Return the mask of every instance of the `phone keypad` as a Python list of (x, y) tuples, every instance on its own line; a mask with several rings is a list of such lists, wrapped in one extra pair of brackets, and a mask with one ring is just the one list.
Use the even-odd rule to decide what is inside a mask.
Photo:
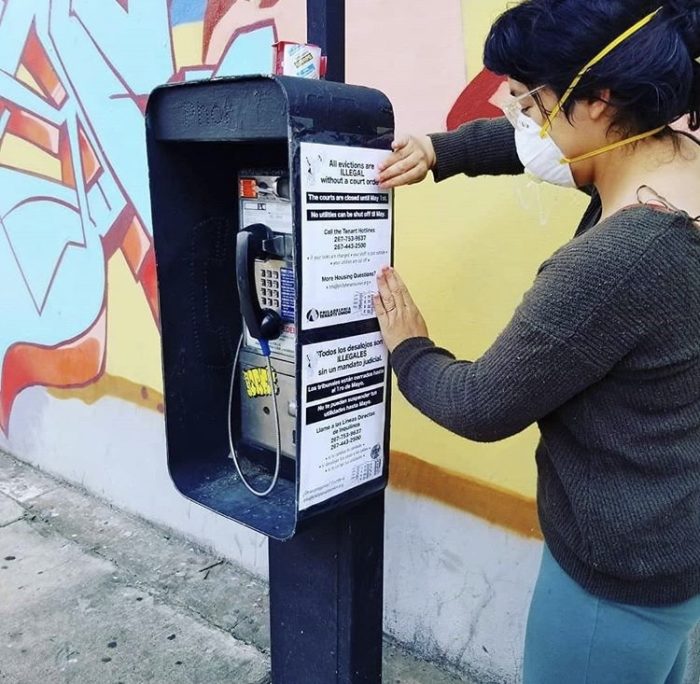
[(261, 303), (263, 307), (275, 309), (279, 311), (281, 301), (280, 282), (279, 271), (275, 269), (260, 268), (261, 296)]

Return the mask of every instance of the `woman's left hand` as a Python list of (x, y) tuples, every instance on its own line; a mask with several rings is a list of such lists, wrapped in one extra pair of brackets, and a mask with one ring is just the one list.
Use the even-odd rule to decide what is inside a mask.
[(377, 274), (378, 294), (374, 296), (374, 305), (385, 344), (391, 353), (401, 342), (414, 337), (428, 337), (428, 330), (424, 319), (399, 275), (392, 267), (385, 267)]

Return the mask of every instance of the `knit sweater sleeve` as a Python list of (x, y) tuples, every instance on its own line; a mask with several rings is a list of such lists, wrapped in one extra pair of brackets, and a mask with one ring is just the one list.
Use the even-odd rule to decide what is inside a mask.
[(660, 271), (656, 242), (613, 254), (609, 245), (597, 250), (585, 245), (583, 239), (579, 245), (564, 250), (544, 264), (532, 288), (525, 296), (510, 322), (483, 356), (475, 361), (456, 360), (453, 354), (437, 346), (429, 338), (412, 338), (401, 343), (392, 353), (391, 362), (398, 379), (399, 388), (409, 402), (434, 421), (453, 432), (475, 441), (497, 441), (513, 435), (546, 416), (591, 385), (599, 381), (631, 350), (654, 322), (654, 313), (647, 296), (658, 284), (648, 275)]
[(436, 164), (433, 170), (434, 178), (438, 182), (460, 173), (473, 177), (481, 175), (517, 175), (523, 173), (524, 168), (518, 157), (513, 126), (505, 117), (496, 119), (481, 119), (465, 124), (453, 131), (430, 135), (436, 154)]

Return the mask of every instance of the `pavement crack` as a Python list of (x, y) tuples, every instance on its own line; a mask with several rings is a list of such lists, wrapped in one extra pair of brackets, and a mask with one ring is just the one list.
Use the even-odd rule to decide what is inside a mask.
[(0, 529), (4, 528), (21, 521), (26, 520), (27, 520), (27, 517), (26, 513), (12, 520), (1, 523), (0, 524)]

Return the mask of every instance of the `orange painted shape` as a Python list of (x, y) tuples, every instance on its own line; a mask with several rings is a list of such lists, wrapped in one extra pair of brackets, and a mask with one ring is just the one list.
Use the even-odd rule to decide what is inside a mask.
[(52, 124), (22, 109), (15, 107), (8, 103), (8, 108), (10, 111), (10, 117), (7, 128), (7, 132), (34, 144), (47, 152), (57, 155), (59, 151), (59, 129)]
[(213, 31), (217, 25), (236, 0), (208, 0), (205, 12), (203, 31), (203, 54), (206, 55), (209, 49), (209, 45)]
[(152, 247), (147, 253), (144, 259), (139, 276), (139, 280), (143, 288), (156, 323), (160, 329), (159, 308), (156, 269), (155, 254)]
[[(203, 37), (203, 54), (205, 55), (209, 52), (209, 47), (212, 35), (218, 23), (223, 19), (225, 15), (238, 0), (208, 0), (206, 7), (204, 18)], [(258, 9), (263, 10), (273, 7), (278, 4), (279, 0), (261, 0), (260, 4)]]
[(35, 24), (33, 23), (28, 34), (20, 63), (32, 76), (41, 89), (45, 97), (58, 107), (62, 106), (67, 96), (58, 76), (36, 32)]
[(58, 155), (61, 163), (62, 181), (65, 185), (71, 188), (76, 188), (76, 183), (69, 138), (66, 124), (60, 127), (59, 138), (59, 150)]
[(522, 495), (440, 467), (408, 454), (392, 451), (390, 465), (390, 484), (393, 488), (426, 497), (471, 514), (507, 529), (527, 538), (542, 539), (538, 518), (536, 502)]
[(124, 206), (102, 240), (103, 248), (105, 256), (105, 261), (107, 261), (114, 255), (117, 250), (121, 249), (124, 238), (130, 226), (136, 215), (133, 206), (127, 202)]
[(121, 249), (132, 273), (138, 280), (138, 275), (148, 252), (151, 247), (151, 242), (142, 225), (138, 218), (134, 216), (124, 236)]
[(73, 340), (52, 347), (19, 342), (11, 347), (5, 356), (0, 377), (0, 430), (7, 433), (12, 405), (18, 394), (27, 387), (39, 385), (43, 386), (74, 387), (84, 385), (94, 381), (102, 373), (105, 357), (106, 327), (106, 311), (104, 307), (94, 324), (85, 332)]
[(246, 0), (211, 0), (205, 13), (204, 32), (204, 64), (217, 65), (239, 36), (268, 27), (272, 28), (275, 42), (281, 35), (286, 40), (303, 43), (306, 39), (306, 26), (303, 0), (288, 0), (284, 3), (266, 3), (260, 6)]
[(94, 382), (80, 388), (49, 388), (49, 394), (59, 399), (76, 399), (90, 405), (106, 397), (115, 397), (143, 408), (163, 413), (163, 395), (155, 390), (133, 382), (125, 378), (104, 373)]
[(484, 69), (470, 82), (460, 95), (452, 107), (447, 118), (447, 130), (453, 130), (465, 123), (481, 118), (495, 118), (503, 116), (503, 112), (492, 103), (492, 97), (504, 81), (504, 78)]
[(81, 157), (83, 172), (86, 188), (89, 188), (99, 175), (102, 170), (94, 150), (87, 137), (81, 125), (78, 123), (79, 141), (79, 146)]

